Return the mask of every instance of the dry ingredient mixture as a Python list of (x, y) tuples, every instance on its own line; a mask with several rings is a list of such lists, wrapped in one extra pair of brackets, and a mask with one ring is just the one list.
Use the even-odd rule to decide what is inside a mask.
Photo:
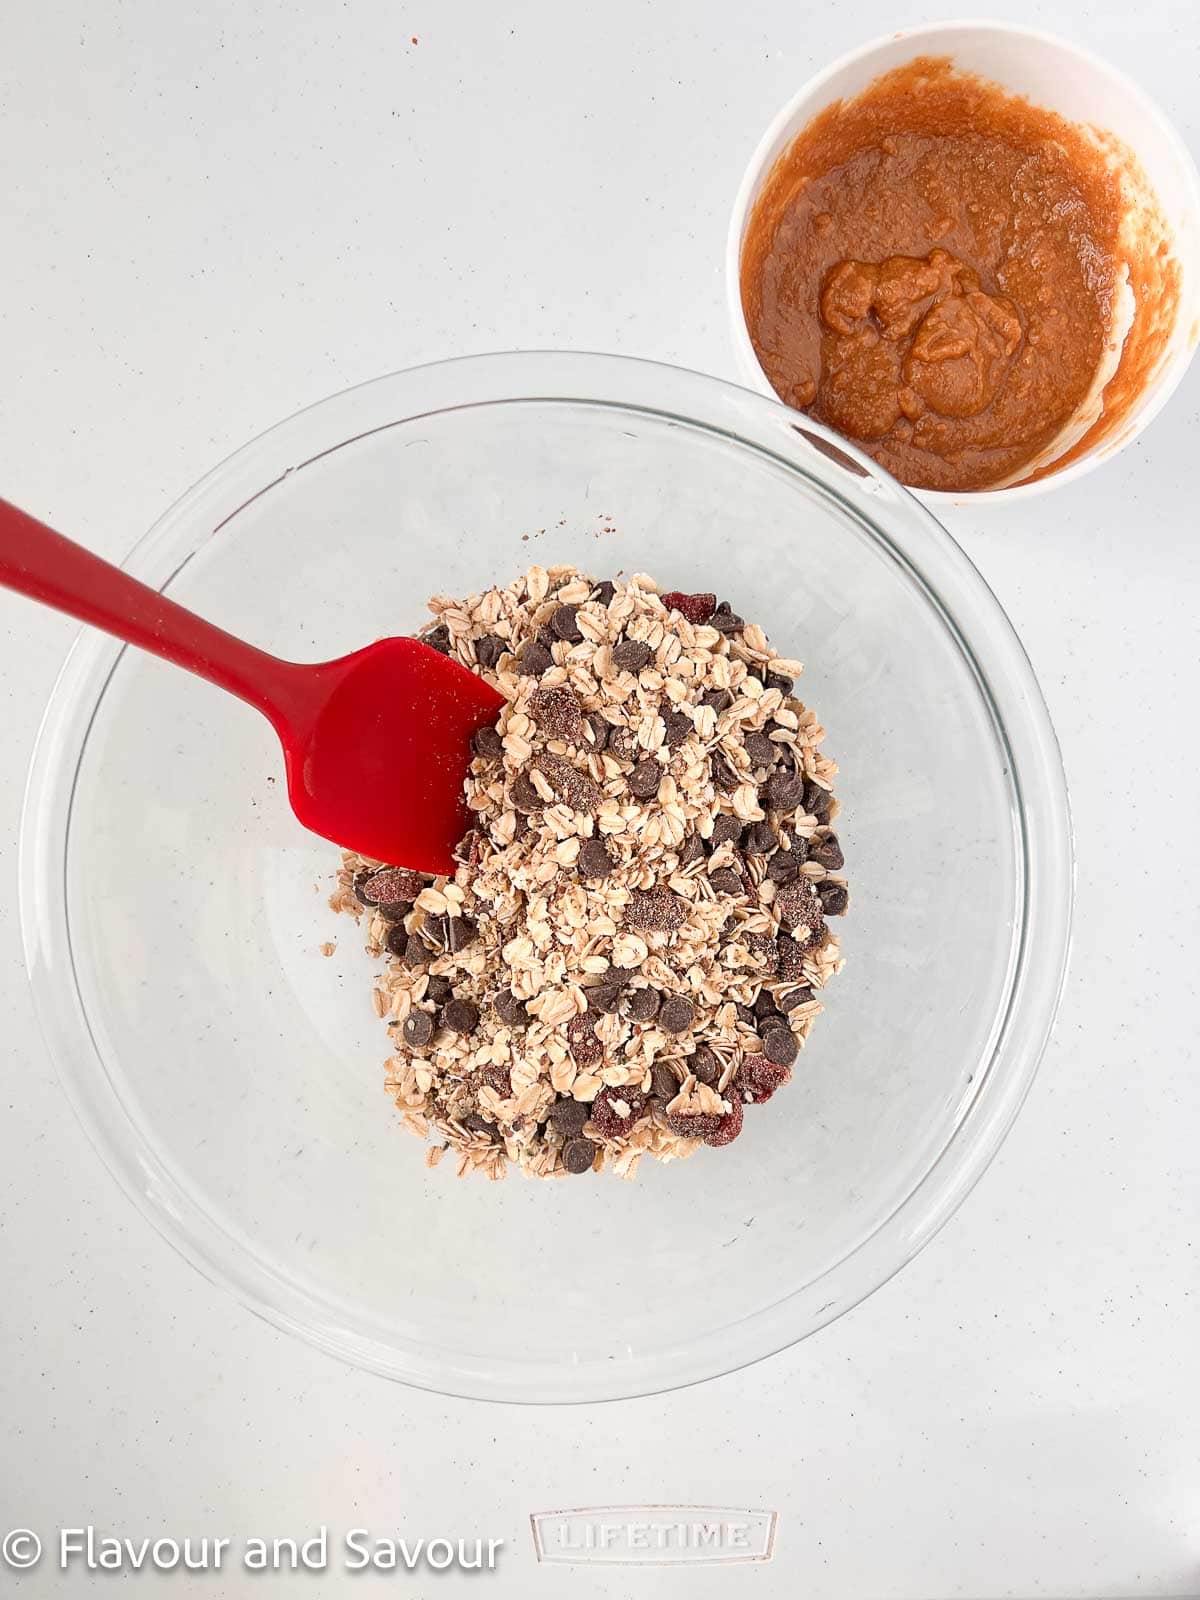
[[(779, 396), (855, 440), (905, 484), (944, 490), (982, 489), (1033, 470), (1078, 416), (1091, 417), (1087, 441), (1109, 431), (1144, 384), (1174, 322), (1177, 270), (1159, 246), (1160, 219), (1144, 214), (1139, 242), (1123, 241), (1131, 174), (1101, 137), (956, 69), (947, 58), (920, 58), (879, 78), (854, 100), (836, 103), (811, 122), (777, 164), (756, 203), (743, 246), (741, 288), (748, 329), (760, 363)], [(1113, 310), (1127, 272), (1135, 280), (1136, 310), (1118, 361)], [(1061, 466), (1083, 446), (1078, 442), (1054, 464)]]
[(659, 593), (650, 577), (598, 583), (569, 567), (534, 567), (513, 583), (464, 600), (436, 596), (426, 641), (493, 682), (508, 699), (498, 723), (477, 734), (466, 796), (475, 822), (460, 846), (454, 878), (431, 877), (346, 854), (333, 906), (365, 917), (369, 952), (388, 959), (373, 999), (393, 1038), (386, 1083), (412, 1132), (435, 1139), (426, 1156), (432, 1166), (451, 1150), (461, 1175), (474, 1170), (499, 1179), (510, 1162), (538, 1178), (611, 1169), (631, 1178), (642, 1155), (668, 1160), (731, 1143), (741, 1133), (746, 1108), (766, 1103), (785, 1082), (822, 1005), (817, 995), (843, 962), (826, 919), (845, 913), (848, 901), (832, 786), (837, 766), (819, 752), (824, 730), (793, 692), (799, 663), (777, 657), (761, 631), (711, 594)]

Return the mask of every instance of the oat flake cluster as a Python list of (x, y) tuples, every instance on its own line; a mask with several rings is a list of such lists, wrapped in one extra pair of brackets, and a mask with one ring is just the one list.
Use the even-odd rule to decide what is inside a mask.
[(478, 734), (467, 789), (474, 825), (461, 844), (454, 878), (434, 878), (346, 854), (332, 905), (366, 918), (369, 953), (388, 958), (373, 999), (393, 1038), (386, 1083), (411, 1130), (434, 1141), (426, 1156), (432, 1166), (453, 1150), (460, 1175), (475, 1170), (500, 1179), (510, 1162), (538, 1178), (610, 1169), (629, 1178), (644, 1154), (664, 1161), (731, 1143), (742, 1132), (745, 1108), (765, 1103), (784, 1083), (822, 1005), (815, 995), (843, 963), (826, 919), (848, 907), (832, 786), (837, 765), (821, 755), (819, 719), (792, 694), (799, 664), (776, 656), (761, 630), (709, 595), (662, 594), (647, 576), (599, 584), (568, 567), (533, 568), (512, 584), (462, 601), (435, 596), (426, 641), (488, 678), (508, 699), (497, 725)]

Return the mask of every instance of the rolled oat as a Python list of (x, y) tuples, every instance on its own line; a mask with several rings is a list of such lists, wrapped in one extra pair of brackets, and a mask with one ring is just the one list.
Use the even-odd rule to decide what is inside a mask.
[(385, 1081), (408, 1127), (433, 1144), (429, 1164), (451, 1147), (457, 1171), (501, 1178), (508, 1163), (544, 1178), (608, 1169), (630, 1178), (643, 1154), (664, 1162), (730, 1143), (741, 1133), (745, 1104), (763, 1104), (787, 1079), (822, 1005), (815, 997), (843, 963), (826, 919), (848, 909), (832, 784), (837, 766), (819, 752), (824, 729), (792, 692), (801, 664), (776, 656), (762, 632), (714, 595), (660, 594), (650, 577), (595, 584), (570, 567), (534, 568), (510, 585), (462, 600), (436, 596), (424, 638), (496, 685), (507, 699), (496, 727), (477, 735), (466, 795), (473, 820), (452, 878), (432, 878), (346, 853), (332, 905), (365, 920), (368, 951), (386, 962), (373, 994), (374, 1011), (388, 1022), (394, 1051)]

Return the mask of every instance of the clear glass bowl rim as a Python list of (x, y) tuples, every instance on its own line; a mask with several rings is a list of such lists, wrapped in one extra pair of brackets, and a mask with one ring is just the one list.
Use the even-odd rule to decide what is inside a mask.
[[(75, 641), (52, 692), (33, 752), (22, 814), (19, 865), (22, 936), (39, 1024), (70, 1103), (105, 1164), (140, 1210), (186, 1260), (264, 1319), (355, 1365), (428, 1390), (471, 1398), (526, 1403), (596, 1402), (658, 1393), (729, 1373), (777, 1353), (835, 1320), (896, 1274), (948, 1220), (992, 1161), (1025, 1098), (1052, 1028), (1068, 961), (1073, 890), (1073, 844), (1062, 756), (1032, 666), (1002, 606), (963, 550), (917, 499), (842, 438), (771, 400), (702, 373), (622, 356), (548, 351), (466, 356), (395, 372), (319, 401), (242, 446), (184, 494), (132, 549), (123, 565), (144, 581), (165, 589), (194, 553), (247, 503), (295, 470), (364, 434), (434, 412), (524, 400), (622, 408), (717, 434), (785, 466), (851, 506), (852, 514), (916, 580), (968, 662), (1011, 766), (1015, 822), (1023, 871), (1022, 918), (1012, 979), (990, 1056), (977, 1070), (978, 1091), (964, 1117), (925, 1176), (869, 1237), (817, 1279), (714, 1337), (699, 1335), (684, 1359), (658, 1352), (567, 1371), (561, 1383), (547, 1373), (443, 1364), (429, 1347), (381, 1339), (365, 1322), (360, 1328), (245, 1249), (184, 1192), (139, 1139), (110, 1081), (78, 990), (67, 911), (66, 870), (73, 791), (93, 718), (125, 648), (101, 633), (85, 632)], [(874, 523), (861, 481), (882, 497), (906, 502), (904, 548)]]

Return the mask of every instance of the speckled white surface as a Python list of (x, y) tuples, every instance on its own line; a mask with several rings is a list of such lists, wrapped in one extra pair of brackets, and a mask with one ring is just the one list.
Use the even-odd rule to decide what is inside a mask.
[[(1199, 368), (1132, 450), (1083, 483), (1012, 513), (947, 518), (1015, 619), (1045, 686), (1072, 782), (1080, 861), (1076, 949), (1060, 1027), (1029, 1102), (997, 1163), (942, 1236), (880, 1294), (805, 1345), (741, 1375), (659, 1400), (550, 1412), (449, 1403), (351, 1372), (252, 1319), (180, 1262), (119, 1195), (72, 1119), (35, 1033), (19, 949), (12, 860), (24, 765), (70, 626), (0, 592), (3, 1039), (0, 1278), (0, 1525), (92, 1522), (114, 1533), (304, 1534), (316, 1525), (510, 1539), (498, 1571), (470, 1591), (513, 1597), (688, 1595), (940, 1597), (1181, 1595), (1200, 1591), (1200, 1263), (1200, 1076), (1196, 1064), (1200, 546), (1196, 532)], [(338, 388), (399, 366), (467, 350), (555, 345), (614, 349), (732, 374), (719, 273), (727, 212), (746, 157), (767, 118), (812, 70), (865, 36), (930, 15), (914, 3), (817, 9), (776, 0), (572, 3), (152, 4), (55, 0), (9, 19), (0, 60), (0, 490), (116, 557), (205, 468), (269, 423)], [(782, 1512), (775, 1561), (733, 1572), (535, 1569), (526, 1517), (556, 1506), (650, 1501), (767, 1506)], [(1197, 149), (1200, 14), (1179, 0), (1015, 6), (995, 0), (991, 11), (1085, 41), (1141, 78)], [(303, 1582), (233, 1575), (180, 1582), (206, 1594), (271, 1597)], [(84, 1587), (44, 1567), (2, 1591), (48, 1596)], [(465, 1579), (405, 1580), (404, 1592), (459, 1593)], [(356, 1580), (330, 1572), (318, 1592), (356, 1591)]]

